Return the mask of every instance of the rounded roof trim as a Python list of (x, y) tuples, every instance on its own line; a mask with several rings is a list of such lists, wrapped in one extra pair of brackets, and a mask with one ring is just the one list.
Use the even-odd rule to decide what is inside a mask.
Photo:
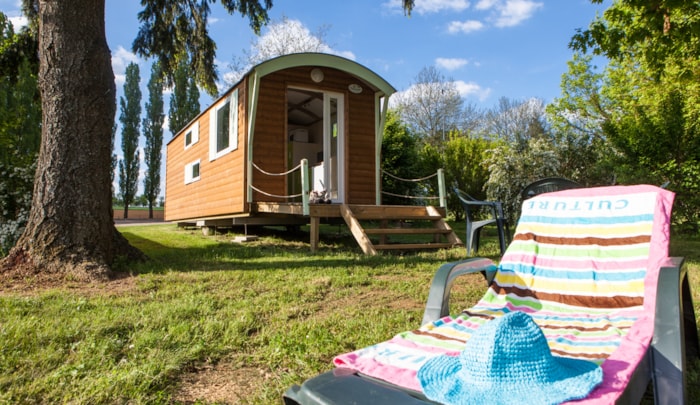
[(261, 77), (284, 69), (305, 66), (323, 67), (334, 68), (351, 74), (361, 79), (374, 86), (388, 96), (396, 92), (396, 89), (385, 80), (371, 70), (356, 62), (336, 55), (320, 53), (296, 53), (281, 56), (265, 61), (254, 67), (251, 71), (256, 73)]

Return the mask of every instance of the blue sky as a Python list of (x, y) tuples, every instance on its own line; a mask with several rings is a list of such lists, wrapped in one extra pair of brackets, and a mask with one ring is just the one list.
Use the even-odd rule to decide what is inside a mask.
[[(349, 58), (375, 71), (400, 91), (408, 89), (422, 68), (434, 65), (449, 79), (453, 79), (465, 100), (479, 108), (491, 108), (502, 96), (518, 101), (535, 97), (550, 102), (560, 94), (560, 80), (572, 55), (568, 43), (577, 28), (584, 28), (610, 4), (594, 5), (588, 0), (417, 0), (412, 15), (404, 16), (400, 0), (354, 0), (350, 1), (294, 0), (274, 0), (270, 15), (274, 21), (284, 17), (299, 21), (313, 33), (325, 26), (325, 40), (335, 53)], [(132, 61), (140, 64), (144, 104), (147, 97), (146, 85), (150, 72), (150, 61), (140, 59), (131, 52), (131, 45), (138, 29), (137, 13), (142, 8), (138, 0), (106, 0), (106, 32), (118, 88), (118, 97), (122, 94), (124, 68)], [(238, 14), (228, 16), (218, 3), (212, 6), (210, 33), (217, 45), (217, 65), (221, 78), (229, 71), (228, 66), (236, 55), (240, 57), (255, 38), (246, 20)], [(21, 24), (20, 0), (0, 0), (0, 10)], [(211, 104), (211, 98), (203, 94), (202, 109)], [(165, 130), (165, 143), (171, 139), (170, 132)], [(119, 152), (119, 134), (115, 144)], [(167, 108), (169, 96), (166, 92), (165, 103)]]
[[(547, 102), (558, 96), (560, 79), (571, 56), (568, 43), (576, 28), (585, 28), (605, 6), (594, 5), (588, 0), (417, 0), (411, 18), (404, 15), (399, 0), (354, 0), (350, 1), (292, 0), (274, 0), (270, 18), (279, 20), (282, 16), (301, 21), (312, 33), (323, 27), (327, 27), (325, 39), (335, 53), (348, 57), (366, 66), (382, 76), (399, 90), (407, 89), (423, 67), (434, 65), (448, 78), (454, 79), (466, 100), (482, 107), (494, 106), (501, 96), (515, 99), (540, 98)], [(113, 54), (113, 66), (120, 86), (126, 64), (132, 61), (140, 62), (144, 87), (150, 70), (150, 61), (139, 60), (129, 49), (138, 29), (137, 13), (142, 8), (138, 0), (106, 0), (107, 38)], [(211, 34), (217, 44), (217, 66), (222, 77), (233, 58), (249, 47), (254, 37), (245, 19), (238, 15), (228, 15), (215, 3), (210, 24)], [(19, 0), (0, 0), (0, 10), (19, 21)]]
[[(466, 100), (482, 107), (494, 106), (501, 96), (515, 99), (540, 98), (547, 102), (558, 96), (560, 80), (572, 53), (567, 44), (577, 28), (585, 28), (604, 7), (594, 5), (588, 0), (417, 0), (411, 17), (404, 16), (399, 0), (355, 0), (351, 1), (291, 0), (274, 0), (270, 18), (279, 19), (283, 16), (301, 21), (312, 33), (323, 27), (327, 28), (325, 39), (335, 53), (348, 57), (366, 66), (382, 76), (399, 90), (407, 89), (423, 67), (434, 65), (448, 78), (454, 79)], [(122, 74), (128, 61), (136, 60), (129, 50), (138, 26), (136, 15), (140, 7), (137, 1), (107, 0), (107, 38), (113, 53), (115, 74)], [(228, 15), (218, 5), (214, 5), (210, 29), (217, 46), (217, 66), (223, 76), (234, 56), (249, 48), (254, 37), (245, 19), (238, 15)], [(148, 76), (148, 63), (142, 63), (142, 76)]]

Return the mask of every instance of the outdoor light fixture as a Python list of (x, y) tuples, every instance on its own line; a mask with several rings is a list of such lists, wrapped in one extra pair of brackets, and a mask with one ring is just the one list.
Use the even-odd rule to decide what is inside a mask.
[(348, 86), (349, 91), (355, 94), (358, 94), (362, 92), (363, 90), (362, 86), (358, 84), (353, 83)]
[(324, 74), (322, 70), (318, 68), (313, 68), (310, 74), (311, 79), (316, 83), (320, 83), (324, 78)]

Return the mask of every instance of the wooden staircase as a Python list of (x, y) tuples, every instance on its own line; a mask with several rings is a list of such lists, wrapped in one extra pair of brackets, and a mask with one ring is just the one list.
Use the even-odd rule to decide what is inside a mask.
[[(365, 254), (376, 255), (379, 250), (412, 250), (449, 248), (463, 244), (451, 228), (445, 221), (443, 215), (438, 208), (430, 206), (386, 206), (364, 205), (350, 205), (342, 204), (339, 208), (342, 216), (354, 237)], [(405, 240), (408, 235), (414, 236), (421, 235), (433, 235), (432, 241), (391, 242), (392, 237)], [(370, 235), (376, 240), (378, 237), (378, 243), (373, 242)]]

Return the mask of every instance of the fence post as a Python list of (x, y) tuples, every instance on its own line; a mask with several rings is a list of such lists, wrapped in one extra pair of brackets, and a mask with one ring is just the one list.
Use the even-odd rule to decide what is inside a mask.
[(301, 160), (301, 181), (302, 197), (302, 201), (303, 215), (307, 216), (310, 214), (309, 201), (309, 194), (310, 190), (309, 179), (308, 160), (305, 158)]
[(446, 208), (446, 193), (445, 184), (444, 171), (441, 167), (437, 172), (438, 176), (438, 181), (439, 195), (440, 207), (442, 208)]

